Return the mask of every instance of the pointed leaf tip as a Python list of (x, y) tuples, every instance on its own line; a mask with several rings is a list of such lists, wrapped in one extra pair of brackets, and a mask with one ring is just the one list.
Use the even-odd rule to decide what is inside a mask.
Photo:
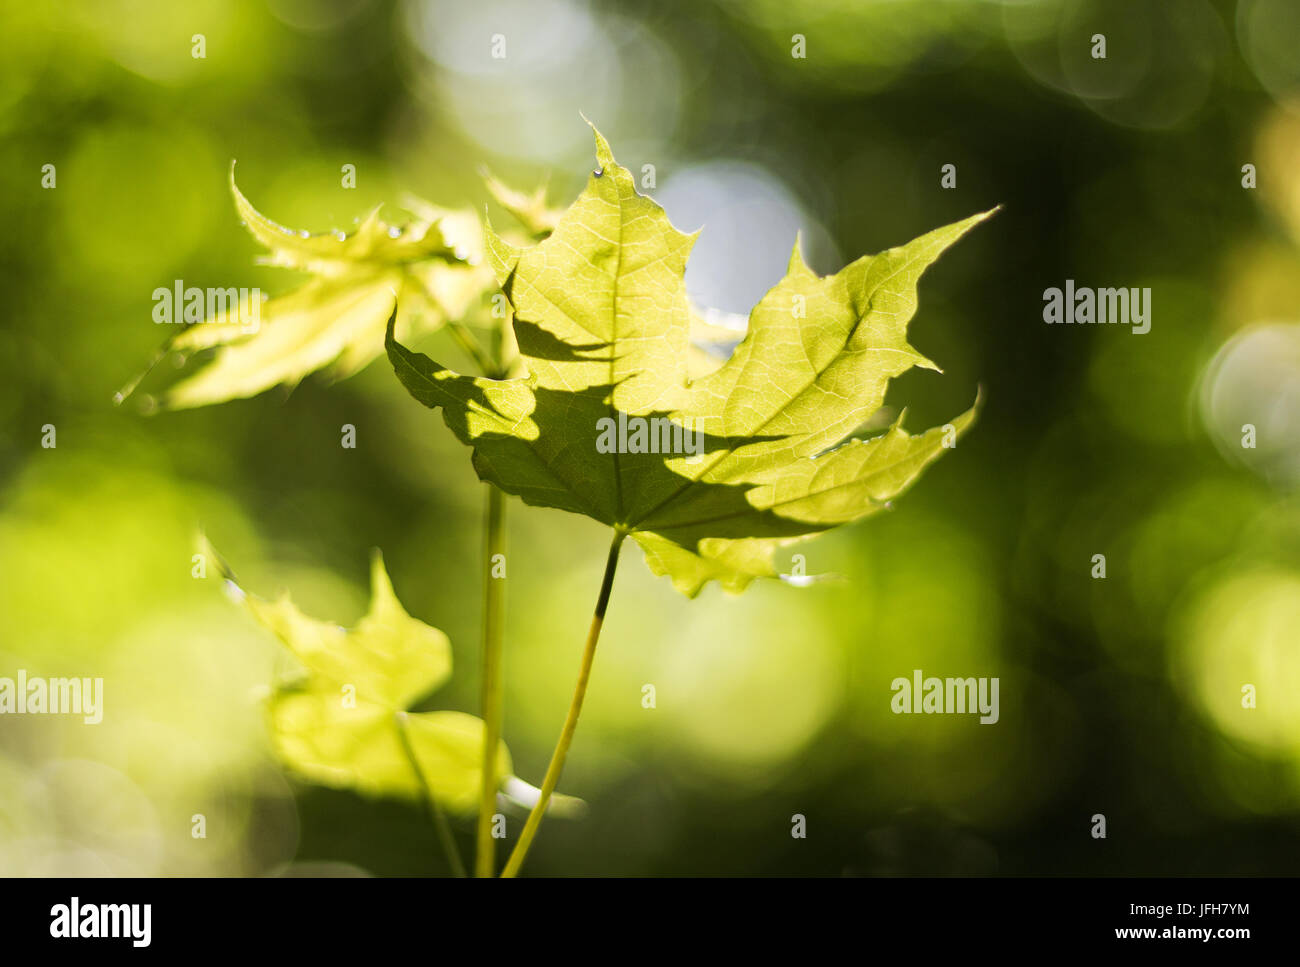
[(594, 124), (584, 117), (591, 128), (595, 139), (598, 165), (598, 171), (602, 173), (608, 169), (617, 165), (612, 149), (608, 141)]

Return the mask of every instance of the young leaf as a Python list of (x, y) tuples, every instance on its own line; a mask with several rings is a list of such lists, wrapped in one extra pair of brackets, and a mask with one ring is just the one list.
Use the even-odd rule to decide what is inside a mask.
[(381, 353), (384, 324), (396, 309), (400, 330), (409, 338), (460, 318), (491, 283), (491, 273), (481, 262), (483, 242), (481, 225), (472, 212), (448, 212), (423, 204), (415, 219), (404, 226), (390, 225), (372, 210), (352, 233), (310, 235), (279, 225), (256, 210), (234, 183), (232, 166), (230, 187), (239, 216), (255, 239), (269, 250), (262, 262), (312, 274), (302, 285), (266, 302), (249, 300), (222, 309), (179, 333), (168, 348), (186, 355), (215, 348), (215, 359), (171, 388), (160, 400), (165, 407), (184, 408), (252, 396), (280, 384), (295, 385), (307, 374), (328, 367), (332, 378), (344, 378), (365, 367)]
[[(420, 797), (424, 789), (407, 754), (402, 728), (432, 796), (448, 810), (468, 815), (477, 807), (484, 723), (473, 716), (454, 711), (408, 712), (409, 706), (445, 683), (451, 674), (452, 657), (447, 635), (408, 615), (396, 597), (380, 556), (376, 551), (371, 567), (372, 599), (368, 614), (351, 630), (304, 615), (285, 594), (272, 603), (246, 593), (231, 581), (235, 594), (255, 619), (282, 641), (304, 669), (300, 677), (276, 686), (268, 705), (272, 744), (278, 758), (292, 771), (311, 781), (375, 796)], [(499, 750), (498, 774), (504, 781), (511, 778), (511, 759), (503, 742)]]
[[(744, 333), (745, 317), (710, 309), (703, 313), (692, 304), (688, 373), (694, 379), (717, 368)], [(483, 174), (485, 185), (497, 203), (519, 222), (535, 241), (545, 240), (555, 228), (564, 211), (546, 205), (546, 184), (542, 184), (531, 193), (526, 193), (505, 184), (485, 170)]]
[(484, 169), (483, 175), (485, 186), (498, 204), (508, 212), (536, 239), (545, 238), (556, 227), (562, 211), (548, 207), (546, 203), (546, 183), (541, 184), (532, 193), (526, 193), (505, 184)]
[[(772, 576), (774, 548), (869, 515), (905, 489), (945, 449), (942, 426), (913, 437), (903, 430), (901, 416), (884, 434), (867, 440), (845, 439), (882, 407), (888, 380), (915, 366), (938, 368), (907, 343), (906, 327), (915, 310), (918, 277), (942, 252), (991, 211), (933, 231), (903, 246), (859, 259), (831, 277), (819, 277), (803, 263), (796, 245), (786, 276), (753, 308), (746, 336), (727, 361), (705, 376), (691, 379), (689, 346), (694, 318), (684, 288), (684, 270), (694, 238), (675, 230), (656, 203), (636, 193), (632, 174), (617, 164), (605, 139), (596, 132), (598, 166), (581, 195), (546, 239), (529, 248), (516, 248), (489, 232), (488, 255), (514, 311), (514, 327), (526, 376), (497, 381), (462, 376), (401, 345), (391, 319), (385, 343), (398, 377), (417, 401), (442, 409), (446, 424), (472, 449), (478, 475), (529, 503), (586, 515), (634, 536), (655, 573), (668, 574), (679, 591), (693, 596), (711, 579), (736, 592), (757, 576)], [(951, 421), (953, 439), (970, 425), (975, 408)]]

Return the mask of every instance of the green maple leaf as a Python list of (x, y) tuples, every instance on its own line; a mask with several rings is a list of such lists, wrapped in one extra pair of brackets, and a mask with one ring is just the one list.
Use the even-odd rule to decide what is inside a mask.
[(303, 284), (264, 303), (234, 305), (184, 330), (166, 347), (186, 355), (203, 350), (215, 350), (213, 360), (171, 388), (159, 402), (171, 408), (193, 407), (255, 395), (282, 383), (294, 387), (305, 375), (325, 368), (335, 380), (354, 374), (382, 354), (385, 323), (396, 310), (399, 329), (409, 338), (461, 318), (492, 284), (491, 270), (482, 263), (483, 239), (481, 224), (474, 212), (443, 210), (417, 200), (410, 206), (416, 218), (403, 226), (389, 224), (373, 209), (352, 233), (309, 234), (279, 225), (256, 210), (235, 185), (232, 166), (230, 187), (238, 214), (252, 236), (269, 251), (262, 262), (311, 274)]
[[(736, 342), (743, 333), (744, 318), (716, 312), (707, 317), (692, 305), (688, 370), (691, 377), (707, 374), (721, 364), (722, 351)], [(529, 194), (505, 184), (485, 170), (483, 174), (485, 185), (496, 202), (518, 222), (535, 242), (543, 240), (556, 228), (564, 210), (550, 207), (546, 203), (546, 183), (541, 184)], [(517, 356), (517, 348), (512, 344), (509, 348), (512, 362)]]
[[(244, 592), (228, 577), (233, 594), (259, 623), (276, 635), (302, 666), (302, 673), (276, 686), (267, 705), (274, 753), (290, 771), (316, 783), (372, 795), (416, 799), (428, 791), (444, 808), (470, 815), (478, 805), (484, 723), (478, 718), (456, 711), (408, 712), (411, 705), (443, 685), (452, 673), (452, 654), (446, 634), (408, 615), (397, 598), (378, 552), (371, 567), (372, 601), (368, 612), (352, 630), (302, 614), (286, 593), (272, 602)], [(501, 743), (497, 771), (504, 781), (511, 778), (511, 756)], [(412, 766), (411, 755), (418, 763), (424, 782)]]
[[(746, 336), (723, 365), (694, 380), (688, 366), (693, 314), (684, 291), (684, 269), (694, 238), (675, 230), (657, 204), (637, 194), (631, 173), (617, 165), (605, 139), (596, 133), (598, 166), (586, 188), (544, 241), (521, 249), (488, 232), (488, 256), (514, 312), (514, 329), (526, 375), (513, 380), (464, 377), (401, 345), (389, 320), (387, 351), (401, 382), (418, 401), (441, 410), (450, 429), (472, 449), (478, 475), (526, 502), (589, 516), (632, 536), (642, 547), (650, 567), (692, 597), (711, 579), (736, 592), (758, 576), (772, 576), (775, 548), (874, 513), (911, 484), (973, 420), (975, 407), (943, 426), (913, 436), (902, 428), (902, 415), (885, 432), (865, 440), (851, 436), (882, 408), (888, 380), (913, 367), (939, 368), (908, 344), (905, 329), (915, 310), (919, 275), (950, 245), (991, 211), (933, 231), (901, 247), (857, 260), (830, 277), (819, 277), (804, 264), (796, 246), (786, 275), (753, 309)], [(630, 435), (624, 452), (601, 452), (609, 424), (639, 418), (678, 453), (635, 452), (638, 440)], [(690, 439), (699, 440), (699, 454), (681, 452)]]

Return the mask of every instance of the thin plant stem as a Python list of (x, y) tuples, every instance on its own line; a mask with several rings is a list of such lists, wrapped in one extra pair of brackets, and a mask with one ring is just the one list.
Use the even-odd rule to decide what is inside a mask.
[(403, 748), (421, 788), (443, 848), (454, 875), (460, 878), (465, 878), (467, 873), (449, 824), (441, 807), (434, 796), (416, 756), (408, 731), (408, 718), (406, 713), (399, 711), (396, 715), (399, 734)]
[(536, 803), (531, 810), (519, 839), (501, 874), (504, 879), (517, 875), (527, 855), (562, 773), (568, 751), (574, 735), (587, 689), (596, 649), (612, 589), (620, 549), (627, 532), (617, 530), (609, 550), (602, 583), (583, 654), (578, 678), (563, 728), (553, 753)]
[(496, 807), (498, 750), (503, 730), (504, 704), (504, 683), (502, 668), (505, 591), (505, 576), (495, 577), (496, 562), (503, 559), (506, 541), (505, 528), (505, 494), (495, 486), (487, 485), (486, 546), (482, 662), (482, 712), (485, 725), (481, 773), (481, 791), (477, 830), (475, 876), (492, 877), (495, 871), (495, 842), (492, 832), (492, 819)]
[[(495, 813), (497, 788), (500, 778), (497, 774), (498, 750), (502, 737), (504, 712), (504, 683), (502, 668), (505, 595), (504, 578), (493, 577), (494, 564), (505, 551), (505, 493), (488, 483), (487, 507), (484, 524), (486, 557), (484, 575), (484, 607), (482, 653), (481, 709), (485, 727), (481, 766), (480, 800), (476, 832), (475, 877), (492, 877), (495, 870), (495, 841), (492, 835), (492, 818)], [(493, 359), (470, 329), (459, 321), (448, 321), (446, 327), (454, 340), (488, 378), (499, 379), (505, 375), (505, 364), (499, 359)], [(413, 273), (408, 273), (431, 303), (438, 303), (422, 279)]]

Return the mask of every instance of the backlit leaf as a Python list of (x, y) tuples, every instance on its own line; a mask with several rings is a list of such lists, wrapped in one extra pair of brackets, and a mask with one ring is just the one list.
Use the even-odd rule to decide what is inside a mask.
[[(234, 595), (257, 621), (277, 636), (301, 665), (301, 674), (277, 685), (268, 702), (272, 746), (287, 769), (313, 782), (376, 796), (420, 797), (424, 792), (405, 748), (408, 741), (433, 796), (447, 809), (468, 815), (477, 807), (484, 725), (480, 719), (455, 711), (408, 712), (409, 707), (446, 683), (451, 674), (452, 658), (447, 635), (407, 614), (396, 596), (379, 554), (372, 561), (372, 600), (369, 611), (352, 630), (302, 614), (286, 593), (274, 601), (262, 600), (234, 586)], [(511, 778), (511, 759), (503, 742), (499, 749), (498, 772), (503, 782)]]
[[(857, 440), (851, 436), (882, 408), (889, 380), (913, 367), (938, 368), (906, 341), (920, 275), (945, 249), (992, 212), (937, 229), (903, 246), (859, 259), (832, 276), (819, 277), (804, 264), (796, 246), (786, 276), (754, 307), (744, 338), (726, 361), (704, 374), (692, 363), (691, 339), (700, 324), (686, 297), (683, 272), (695, 237), (676, 230), (656, 203), (636, 193), (631, 173), (617, 165), (606, 141), (597, 133), (597, 166), (583, 192), (542, 242), (520, 248), (489, 232), (487, 254), (514, 312), (514, 327), (525, 375), (504, 381), (464, 376), (404, 347), (391, 323), (386, 344), (397, 375), (417, 401), (442, 409), (447, 425), (472, 449), (478, 475), (527, 502), (582, 514), (629, 533), (642, 547), (652, 569), (692, 596), (710, 579), (738, 592), (757, 576), (772, 576), (775, 548), (872, 514), (909, 486), (973, 421), (974, 408), (944, 426), (911, 436), (897, 419), (881, 436)], [(607, 453), (611, 423), (617, 447)]]
[(167, 348), (186, 357), (206, 349), (216, 354), (162, 395), (161, 405), (174, 408), (192, 407), (256, 395), (277, 385), (293, 386), (310, 373), (324, 369), (335, 380), (354, 374), (382, 354), (384, 329), (389, 316), (398, 311), (398, 329), (409, 339), (463, 317), (492, 283), (490, 270), (482, 264), (483, 236), (480, 220), (471, 212), (451, 212), (422, 203), (405, 225), (388, 224), (375, 209), (365, 216), (353, 232), (313, 234), (284, 227), (257, 211), (235, 184), (232, 167), (230, 187), (239, 216), (255, 239), (268, 250), (262, 262), (311, 274), (300, 286), (267, 301), (231, 299), (178, 333)]

